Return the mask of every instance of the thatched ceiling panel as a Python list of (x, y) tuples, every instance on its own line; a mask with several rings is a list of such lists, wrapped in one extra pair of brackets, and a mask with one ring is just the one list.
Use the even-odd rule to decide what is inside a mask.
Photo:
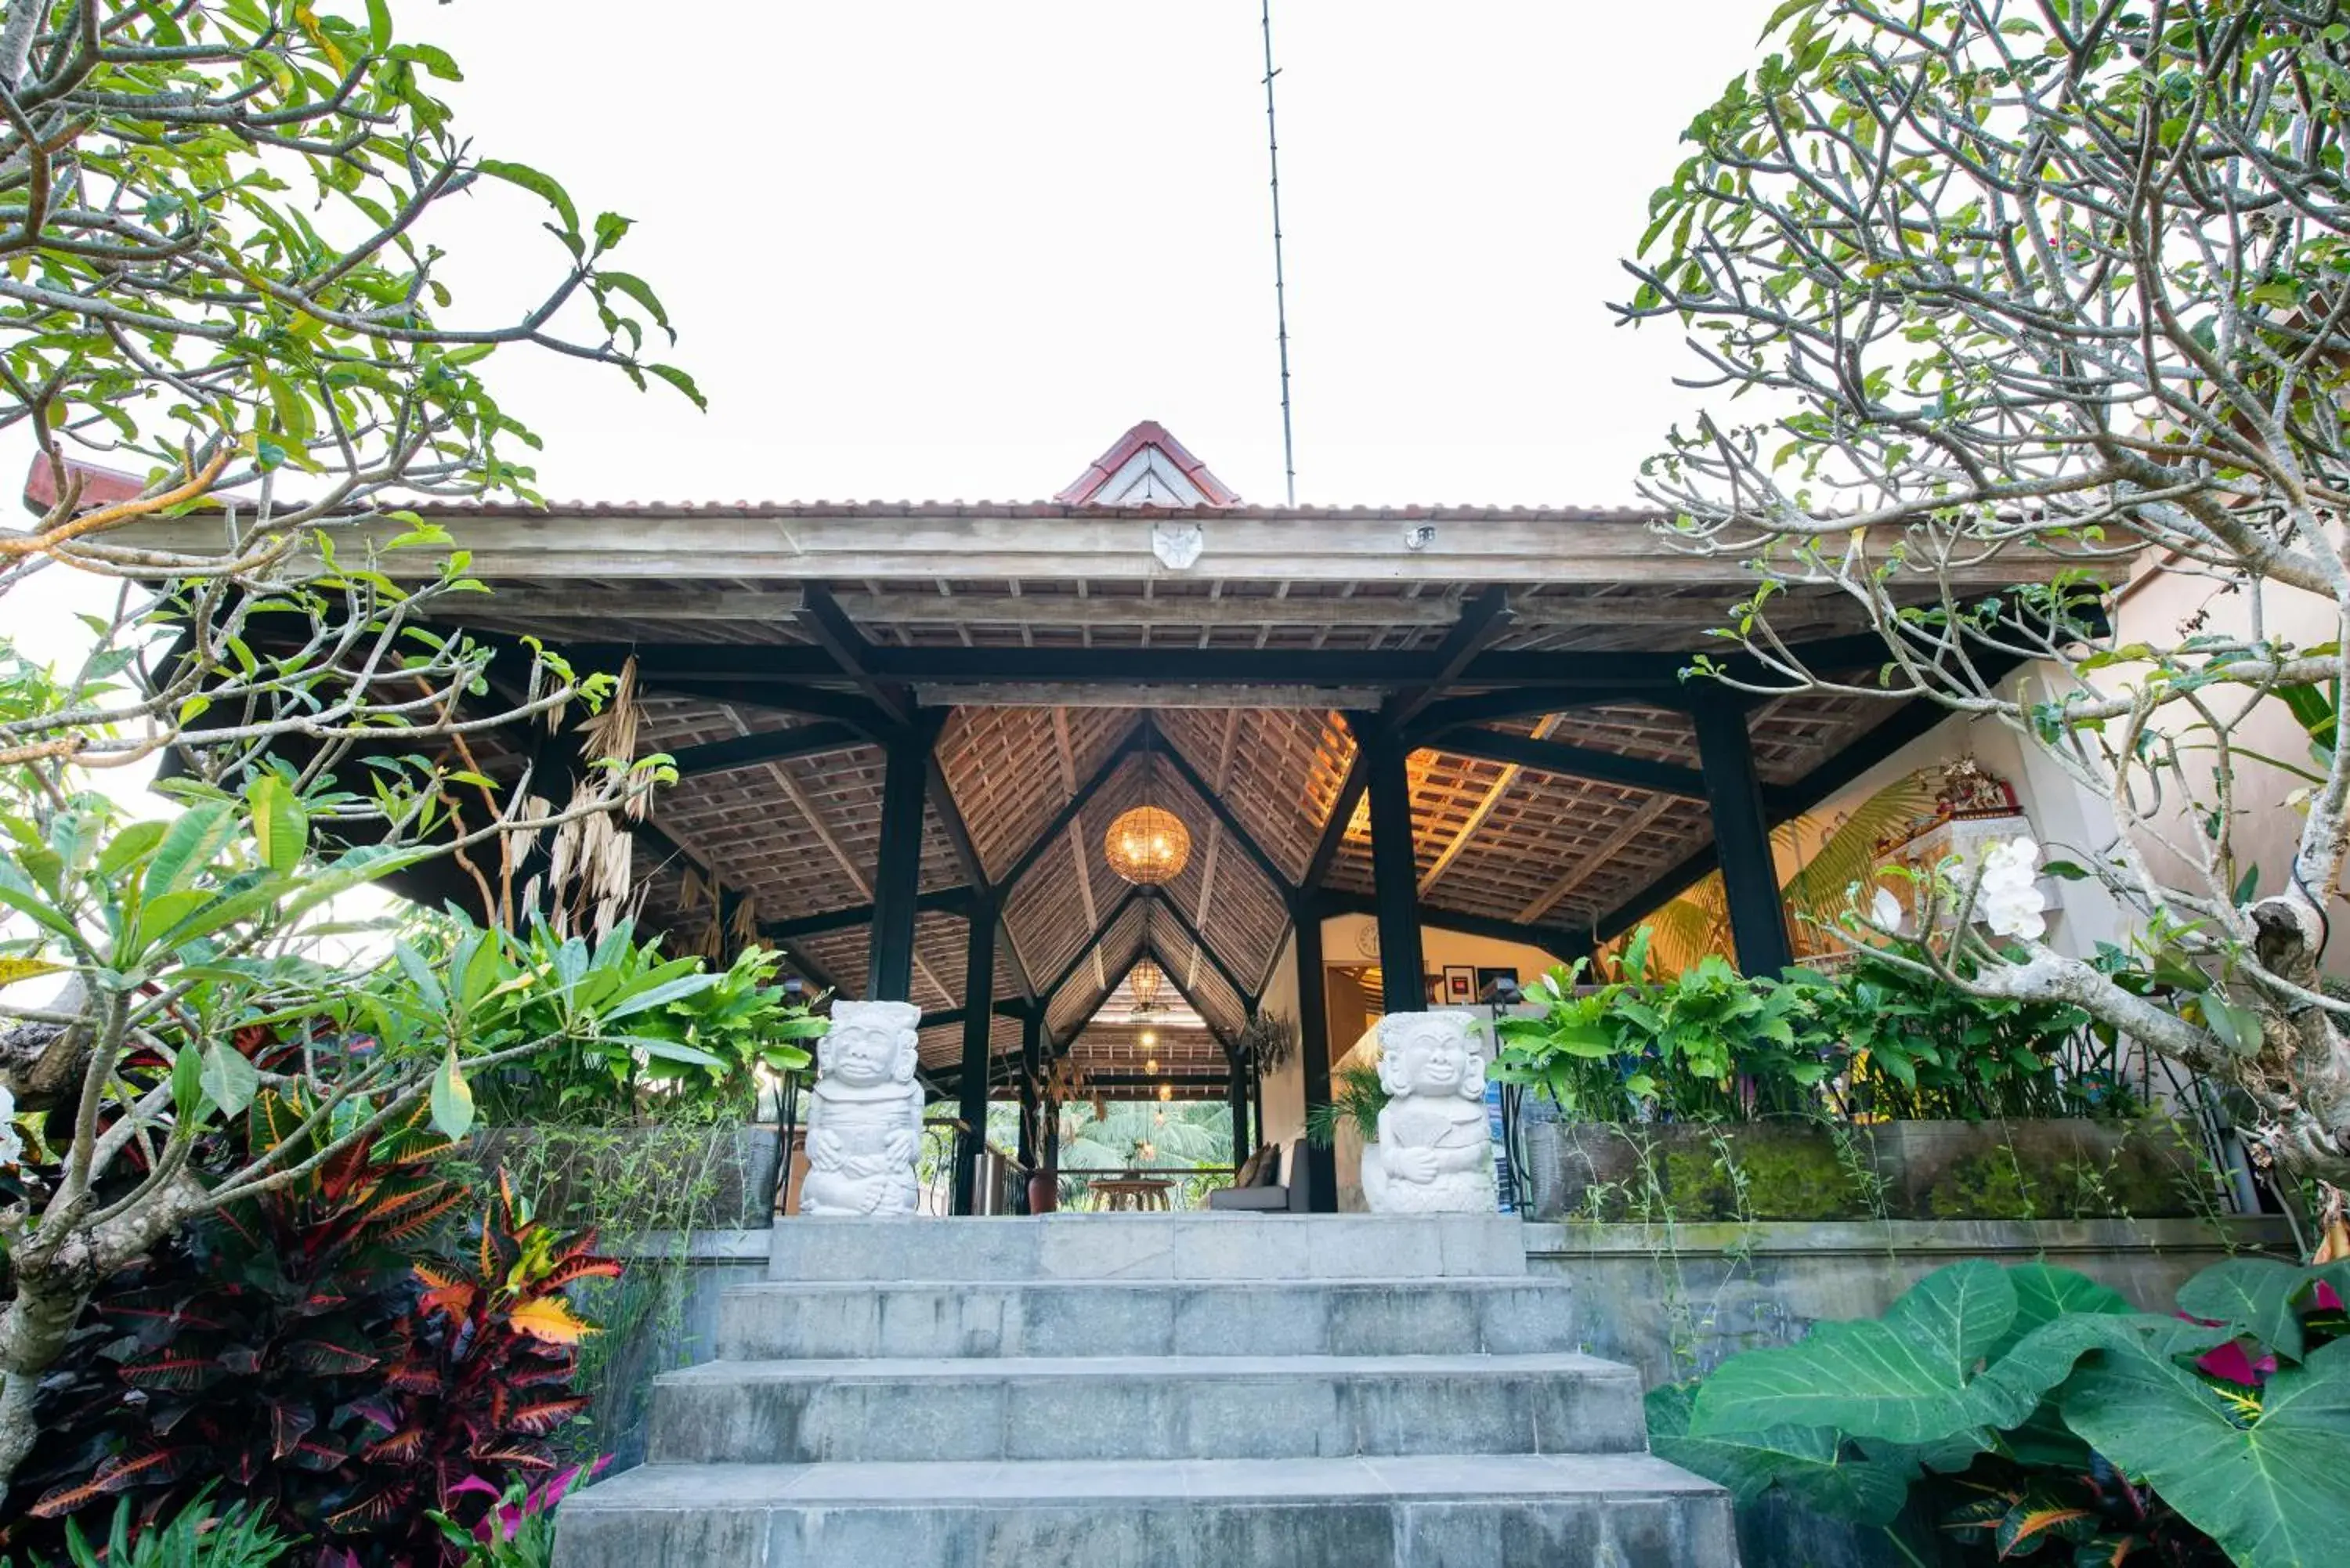
[(1036, 708), (962, 708), (955, 711), (938, 743), (939, 762), (991, 878), (1001, 876), (1045, 827), (1070, 796), (1060, 769), (1052, 763), (1054, 710)]
[(1205, 710), (1170, 711), (1160, 715), (1161, 727), (1195, 769), (1211, 781), (1226, 775), (1225, 797), (1233, 813), (1293, 881), (1302, 878), (1355, 749), (1351, 736), (1336, 715), (1299, 710), (1241, 709), (1226, 763), (1225, 714)]
[(869, 960), (869, 931), (862, 926), (840, 930), (795, 939), (790, 946), (824, 971), (824, 976), (807, 976), (820, 983), (829, 982), (841, 997), (862, 999), (867, 993)]
[(1087, 1024), (1066, 1054), (1087, 1073), (1138, 1076), (1196, 1076), (1229, 1075), (1231, 1063), (1214, 1038), (1203, 1029), (1151, 1028), (1149, 1043), (1143, 1042), (1144, 1027), (1097, 1019)]
[[(991, 1022), (990, 1033), (992, 1098), (1013, 1098), (1017, 1096), (1016, 1065), (1021, 1047), (1021, 1026), (1017, 1020), (997, 1017)], [(924, 1072), (939, 1075), (956, 1073), (962, 1060), (963, 1027), (959, 1022), (922, 1028), (918, 1047), (919, 1060)]]
[(1155, 906), (1150, 909), (1147, 942), (1170, 968), (1181, 966), (1171, 978), (1180, 982), (1209, 1023), (1230, 1034), (1237, 1033), (1246, 1023), (1245, 1005), (1238, 993), (1218, 975), (1212, 965), (1195, 961), (1192, 946), (1166, 909)]
[[(1700, 763), (1693, 723), (1684, 711), (1633, 704), (1619, 704), (1574, 709), (1554, 717), (1544, 732), (1547, 738), (1558, 742), (1696, 768)], [(1531, 720), (1502, 727), (1526, 732), (1534, 726)]]
[(1097, 982), (1092, 966), (1081, 966), (1052, 1001), (1047, 1019), (1056, 1037), (1066, 1038), (1077, 1024), (1098, 1010), (1143, 950), (1148, 917), (1146, 904), (1138, 900), (1113, 920), (1100, 940), (1101, 971), (1107, 978), (1107, 984)]
[(1798, 779), (1898, 711), (1900, 704), (1887, 699), (1831, 695), (1805, 695), (1774, 700), (1750, 714), (1749, 724), (1758, 771), (1766, 783), (1785, 784)]
[[(1097, 923), (1106, 919), (1130, 888), (1107, 867), (1102, 843), (1111, 820), (1143, 799), (1140, 759), (1129, 758), (1095, 795), (1014, 892), (1005, 913), (1029, 962), (1049, 978), (1093, 938)], [(1108, 747), (1097, 748), (1097, 764)]]

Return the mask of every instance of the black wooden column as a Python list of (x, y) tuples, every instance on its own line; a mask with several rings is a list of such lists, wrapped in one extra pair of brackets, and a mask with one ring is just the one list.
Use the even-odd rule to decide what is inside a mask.
[(1399, 738), (1379, 732), (1365, 741), (1369, 749), (1368, 792), (1375, 903), (1386, 1012), (1419, 1012), (1428, 1008), (1424, 981), (1423, 950), (1418, 908), (1417, 869), (1406, 747)]
[(1231, 1063), (1229, 1090), (1234, 1165), (1243, 1163), (1254, 1146), (1250, 1138), (1248, 1086), (1245, 1063), (1237, 1057)]
[(952, 1214), (965, 1216), (974, 1213), (979, 1169), (985, 1151), (993, 1012), (993, 973), (997, 917), (992, 899), (974, 900), (970, 911), (966, 953), (962, 1049), (960, 1085), (960, 1116), (965, 1126), (959, 1138), (952, 1188)]
[[(1296, 921), (1296, 958), (1299, 1001), (1300, 1055), (1305, 1114), (1310, 1124), (1316, 1111), (1328, 1106), (1331, 1097), (1330, 1060), (1322, 923), (1319, 909), (1308, 908), (1301, 911)], [(1317, 1212), (1336, 1212), (1335, 1151), (1310, 1142), (1305, 1147), (1311, 1210)]]
[(1039, 1168), (1038, 1126), (1041, 1113), (1038, 1091), (1043, 1068), (1044, 1015), (1042, 1000), (1033, 1004), (1023, 1017), (1018, 1141), (1016, 1154), (1022, 1178), (1016, 1207), (1021, 1213), (1029, 1212), (1026, 1178)]
[(910, 732), (892, 738), (887, 747), (867, 1000), (910, 1001), (929, 751), (928, 739)]
[(1793, 958), (1743, 706), (1728, 692), (1700, 691), (1692, 711), (1733, 940), (1741, 971), (1752, 976), (1774, 973), (1790, 966)]

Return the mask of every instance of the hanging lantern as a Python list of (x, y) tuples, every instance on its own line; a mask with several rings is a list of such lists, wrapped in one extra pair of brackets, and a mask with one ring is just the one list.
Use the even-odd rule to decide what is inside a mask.
[(1171, 1102), (1173, 1091), (1170, 1085), (1161, 1084), (1158, 1090), (1158, 1097), (1162, 1102)]
[(1111, 869), (1124, 880), (1140, 886), (1161, 886), (1180, 874), (1188, 863), (1191, 845), (1189, 835), (1181, 821), (1171, 813), (1151, 805), (1130, 809), (1112, 821), (1105, 840), (1105, 857)]
[(1154, 1056), (1147, 1059), (1144, 1064), (1144, 1072), (1149, 1075), (1156, 1075), (1159, 1070), (1159, 1062)]

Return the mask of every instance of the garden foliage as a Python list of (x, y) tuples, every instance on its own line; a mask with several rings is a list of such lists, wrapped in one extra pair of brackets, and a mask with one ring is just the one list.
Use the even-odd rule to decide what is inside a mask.
[(1800, 969), (1774, 977), (1745, 977), (1711, 954), (1670, 976), (1653, 972), (1645, 928), (1603, 971), (1580, 961), (1540, 978), (1524, 992), (1543, 1015), (1501, 1020), (1494, 1076), (1538, 1089), (1578, 1120), (1721, 1119), (1821, 1115), (1960, 1119), (2123, 1114), (2132, 1108), (2124, 1086), (2111, 1072), (2070, 1058), (2090, 1018), (2071, 1005), (1968, 996), (1891, 958), (1866, 950), (1835, 976)]
[(2065, 1268), (1968, 1261), (1927, 1276), (1878, 1319), (1818, 1324), (1802, 1343), (1736, 1355), (1699, 1384), (1659, 1388), (1649, 1396), (1649, 1432), (1657, 1453), (1728, 1485), (1742, 1501), (1775, 1492), (1821, 1513), (1969, 1542), (1972, 1560), (2315, 1568), (2338, 1562), (2350, 1532), (2350, 1328), (2343, 1311), (2350, 1264), (2311, 1268), (2246, 1255), (2213, 1265), (2179, 1289), (2178, 1316), (2141, 1314), (2113, 1291)]

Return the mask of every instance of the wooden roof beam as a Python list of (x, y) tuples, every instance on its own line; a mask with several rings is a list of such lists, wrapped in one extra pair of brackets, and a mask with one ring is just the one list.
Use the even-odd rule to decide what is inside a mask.
[[(1224, 831), (1242, 847), (1286, 905), (1295, 902), (1298, 888), (1222, 799), (1221, 792), (1211, 789), (1175, 742), (1158, 727), (1155, 719), (1146, 717), (1144, 722), (1163, 743), (1163, 753), (1181, 778), (1210, 809)], [(1249, 994), (1244, 988), (1235, 987), (1244, 996)]]
[[(1698, 769), (1530, 736), (1501, 732), (1472, 726), (1455, 726), (1418, 738), (1418, 746), (1482, 760), (1509, 763), (1555, 775), (1640, 789), (1687, 799), (1706, 799), (1701, 772)], [(1764, 785), (1766, 802), (1782, 793), (1775, 786)]]
[(825, 589), (809, 585), (802, 588), (803, 603), (795, 619), (840, 672), (856, 685), (862, 696), (895, 722), (904, 726), (915, 722), (915, 705), (911, 692), (903, 686), (877, 675), (871, 667), (876, 651)]
[[(875, 915), (875, 905), (867, 903), (787, 919), (759, 922), (758, 932), (763, 939), (781, 940), (850, 929), (870, 924)], [(923, 892), (917, 896), (917, 912), (945, 911), (964, 915), (972, 906), (974, 892), (968, 885)]]
[(669, 754), (680, 778), (704, 776), (774, 762), (857, 748), (871, 744), (871, 738), (862, 730), (842, 722), (827, 721), (783, 730), (751, 732), (730, 739), (678, 748)]
[(1458, 619), (1431, 659), (1432, 670), (1424, 682), (1395, 693), (1381, 706), (1379, 716), (1383, 728), (1390, 733), (1399, 733), (1433, 701), (1444, 694), (1481, 654), (1513, 625), (1507, 590), (1498, 585), (1485, 588), (1463, 606)]

